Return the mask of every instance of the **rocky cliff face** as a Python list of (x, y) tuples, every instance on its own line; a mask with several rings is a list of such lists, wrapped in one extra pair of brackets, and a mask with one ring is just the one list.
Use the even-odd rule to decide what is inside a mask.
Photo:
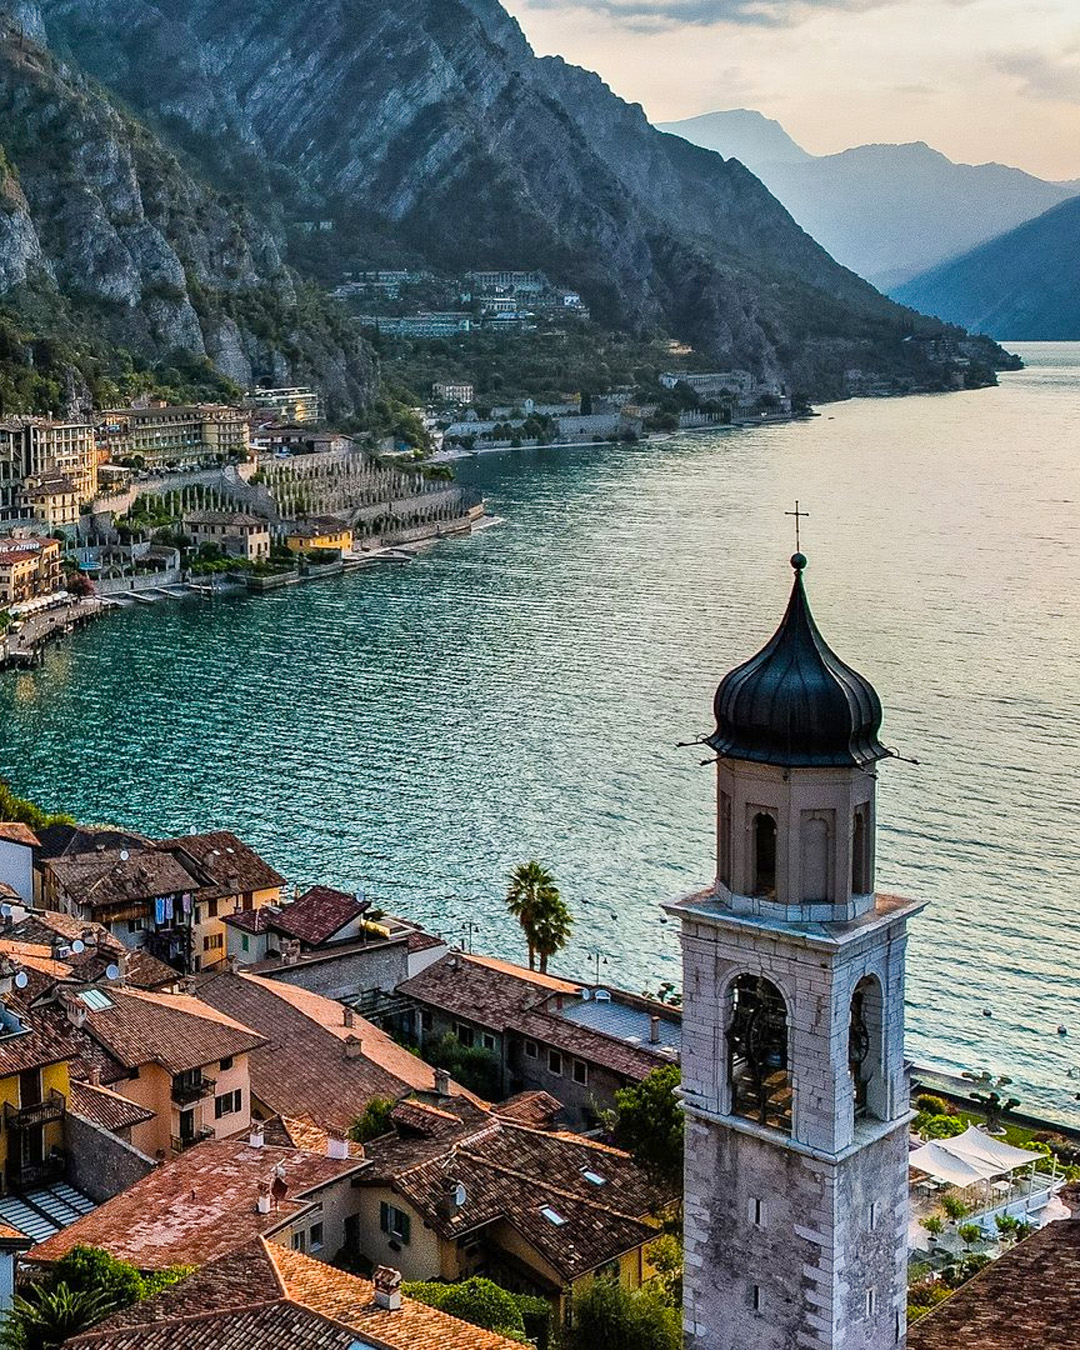
[(282, 383), (318, 378), (334, 405), (346, 412), (365, 402), (373, 379), (369, 356), (343, 319), (297, 286), (272, 237), (247, 208), (198, 182), (144, 129), (72, 66), (60, 62), (25, 34), (41, 29), (25, 11), (22, 26), (0, 19), (0, 304), (10, 314), (26, 316), (35, 332), (54, 325), (91, 335), (99, 346), (132, 348), (150, 362), (174, 357), (207, 358), (220, 374), (244, 386), (263, 376)]
[(75, 57), (223, 182), (247, 182), (280, 221), (331, 218), (339, 265), (370, 255), (375, 231), (445, 267), (505, 265), (542, 267), (584, 290), (595, 312), (625, 325), (665, 326), (726, 361), (779, 376), (819, 397), (842, 394), (846, 368), (932, 385), (935, 375), (924, 346), (903, 339), (940, 331), (939, 325), (912, 317), (833, 262), (741, 165), (651, 129), (640, 110), (617, 99), (597, 77), (555, 60), (536, 59), (517, 25), (494, 0), (190, 0), (181, 7), (165, 0), (41, 0), (40, 18), (52, 49)]

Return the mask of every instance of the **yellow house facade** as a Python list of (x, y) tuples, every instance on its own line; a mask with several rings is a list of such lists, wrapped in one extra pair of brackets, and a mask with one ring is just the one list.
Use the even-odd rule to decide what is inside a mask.
[[(36, 1026), (28, 1015), (4, 1003), (0, 1005), (0, 1108), (3, 1117), (0, 1132), (0, 1182), (4, 1191), (24, 1189), (54, 1179), (63, 1174), (63, 1121), (70, 1089), (68, 1063), (77, 1053), (47, 1028)], [(4, 961), (0, 977), (0, 984), (10, 984), (14, 972), (9, 962)]]
[(349, 552), (353, 550), (354, 536), (353, 529), (329, 517), (310, 521), (296, 527), (285, 536), (286, 546), (292, 551), (298, 553), (321, 549)]

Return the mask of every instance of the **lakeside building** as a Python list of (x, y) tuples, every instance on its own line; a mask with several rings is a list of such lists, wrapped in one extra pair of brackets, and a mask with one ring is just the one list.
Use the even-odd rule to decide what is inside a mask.
[(437, 382), (433, 385), (432, 394), (434, 400), (441, 403), (463, 406), (471, 405), (474, 401), (475, 391), (473, 384), (469, 383), (441, 383)]
[(41, 522), (48, 530), (59, 530), (70, 535), (77, 527), (80, 519), (80, 505), (78, 493), (72, 481), (59, 472), (49, 472), (26, 478), (20, 496), (20, 503), (26, 516)]
[(551, 283), (543, 272), (538, 271), (512, 270), (481, 270), (471, 271), (466, 274), (465, 280), (474, 293), (487, 293), (505, 291), (517, 296), (539, 296), (551, 290)]
[(639, 1289), (652, 1273), (646, 1249), (660, 1233), (660, 1217), (672, 1208), (676, 1198), (651, 1182), (627, 1153), (574, 1135), (535, 1129), (499, 1112), (486, 1111), (459, 1100), (434, 1106), (407, 1102), (393, 1112), (394, 1131), (365, 1145), (369, 1166), (358, 1178), (363, 1256), (373, 1263), (393, 1260), (407, 1279), (459, 1281), (479, 1274), (552, 1301), (561, 1327), (566, 1323), (573, 1299), (599, 1276), (630, 1290)]
[(211, 511), (193, 511), (185, 513), (182, 519), (182, 528), (198, 548), (210, 544), (216, 545), (224, 555), (252, 562), (264, 562), (270, 558), (271, 539), (268, 519), (243, 512)]
[(317, 432), (308, 427), (280, 426), (270, 425), (262, 427), (252, 436), (251, 447), (258, 452), (275, 454), (284, 451), (294, 454), (345, 454), (354, 448), (354, 439), (344, 433), (329, 431)]
[(223, 405), (170, 405), (160, 400), (148, 400), (127, 408), (105, 410), (95, 415), (95, 431), (97, 448), (102, 457), (115, 462), (140, 460), (150, 467), (170, 466), (203, 459), (245, 457), (250, 447), (250, 429), (248, 415), (240, 409)]
[(297, 553), (320, 549), (335, 550), (347, 553), (353, 550), (354, 536), (353, 529), (335, 517), (315, 517), (297, 523), (289, 527), (284, 536), (284, 543), (290, 550)]
[(108, 1318), (89, 1332), (65, 1342), (66, 1350), (176, 1350), (233, 1350), (242, 1345), (247, 1350), (301, 1350), (302, 1346), (324, 1350), (491, 1350), (520, 1350), (520, 1344), (401, 1295), (401, 1273), (387, 1266), (376, 1269), (371, 1280), (361, 1279), (261, 1237), (245, 1248), (208, 1264), (177, 1285)]
[(705, 741), (717, 755), (717, 851), (715, 879), (709, 886), (665, 907), (682, 925), (684, 995), (682, 1097), (686, 1114), (684, 1323), (688, 1350), (712, 1350), (721, 1345), (891, 1348), (904, 1342), (907, 1294), (909, 1093), (903, 1046), (906, 927), (922, 904), (874, 891), (876, 764), (890, 754), (879, 738), (883, 710), (873, 686), (829, 649), (812, 618), (802, 579), (807, 559), (797, 552), (789, 606), (776, 633), (759, 653), (724, 677), (715, 695), (716, 731)]
[(397, 987), (397, 995), (411, 1006), (411, 1013), (392, 1009), (390, 1014), (408, 1020), (420, 1047), (449, 1033), (465, 1046), (487, 1050), (497, 1062), (504, 1095), (542, 1089), (562, 1104), (567, 1122), (574, 1128), (594, 1128), (602, 1111), (613, 1108), (616, 1091), (640, 1082), (658, 1066), (678, 1062), (681, 1031), (678, 1009), (631, 994), (537, 973), (496, 959), (452, 952)]
[(319, 422), (322, 417), (322, 404), (320, 394), (310, 386), (285, 387), (249, 390), (247, 397), (250, 405), (260, 412), (272, 414), (273, 420), (290, 424), (305, 425)]
[(370, 902), (332, 888), (316, 886), (289, 903), (235, 913), (225, 919), (227, 960), (238, 968), (345, 1001), (358, 1011), (383, 1008), (388, 997), (393, 1004), (397, 986), (448, 953), (446, 941), (412, 923), (382, 914), (372, 922)]
[(37, 892), (45, 908), (57, 910), (79, 920), (99, 923), (129, 948), (145, 947), (152, 955), (184, 974), (210, 969), (225, 960), (224, 918), (238, 910), (250, 910), (279, 902), (284, 879), (252, 849), (230, 832), (220, 831), (157, 842), (116, 841), (84, 852), (72, 851), (39, 860)]
[(59, 540), (27, 534), (0, 539), (0, 609), (8, 609), (58, 592), (61, 588), (61, 546)]
[(9, 518), (19, 515), (18, 500), (27, 481), (59, 476), (69, 481), (73, 487), (80, 505), (89, 502), (98, 494), (98, 456), (95, 444), (93, 427), (88, 423), (40, 417), (13, 417), (0, 423), (0, 510), (7, 511)]
[(129, 989), (114, 983), (73, 990), (61, 987), (47, 1013), (58, 1037), (70, 1024), (69, 1041), (78, 1051), (83, 1072), (92, 1087), (104, 1086), (141, 1110), (141, 1118), (129, 1120), (131, 1146), (150, 1159), (176, 1155), (207, 1139), (229, 1136), (248, 1128), (251, 1118), (251, 1095), (248, 1063), (250, 1052), (265, 1044), (265, 1038), (188, 995)]

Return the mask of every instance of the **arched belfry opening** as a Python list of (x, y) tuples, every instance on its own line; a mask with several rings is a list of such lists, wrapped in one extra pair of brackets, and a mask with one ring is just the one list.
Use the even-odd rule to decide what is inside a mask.
[(732, 986), (727, 1034), (731, 1103), (730, 1114), (791, 1134), (793, 1095), (788, 1049), (788, 1024), (786, 1004), (780, 990), (762, 976), (744, 975), (736, 978)]
[(753, 856), (754, 872), (752, 894), (770, 898), (776, 896), (777, 868), (777, 822), (773, 815), (766, 812), (758, 812), (753, 819)]
[(851, 885), (853, 894), (858, 895), (868, 894), (871, 889), (869, 846), (869, 832), (867, 828), (866, 811), (863, 806), (854, 812), (852, 827), (852, 868)]
[(867, 976), (858, 981), (852, 997), (849, 1027), (849, 1069), (852, 1075), (855, 1119), (868, 1118), (883, 1120), (888, 1118), (885, 1081), (883, 1070), (883, 996), (880, 983), (875, 976)]

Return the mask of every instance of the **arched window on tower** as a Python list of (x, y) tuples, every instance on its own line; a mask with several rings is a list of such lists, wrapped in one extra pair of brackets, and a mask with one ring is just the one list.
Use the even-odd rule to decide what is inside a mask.
[(881, 985), (875, 976), (866, 976), (857, 983), (852, 999), (849, 1035), (849, 1069), (852, 1074), (855, 1120), (866, 1117), (882, 1120), (888, 1119), (887, 1091), (883, 1069), (883, 1001)]
[(858, 895), (866, 894), (870, 891), (869, 840), (865, 810), (860, 808), (854, 812), (852, 834), (852, 893)]
[(753, 852), (754, 872), (752, 894), (765, 897), (775, 897), (776, 891), (777, 856), (777, 825), (773, 816), (765, 812), (760, 812), (755, 815), (753, 823)]
[(786, 1004), (778, 988), (764, 977), (743, 974), (733, 982), (727, 1034), (732, 1114), (787, 1133), (791, 1133), (793, 1096), (788, 1054), (788, 1034)]

